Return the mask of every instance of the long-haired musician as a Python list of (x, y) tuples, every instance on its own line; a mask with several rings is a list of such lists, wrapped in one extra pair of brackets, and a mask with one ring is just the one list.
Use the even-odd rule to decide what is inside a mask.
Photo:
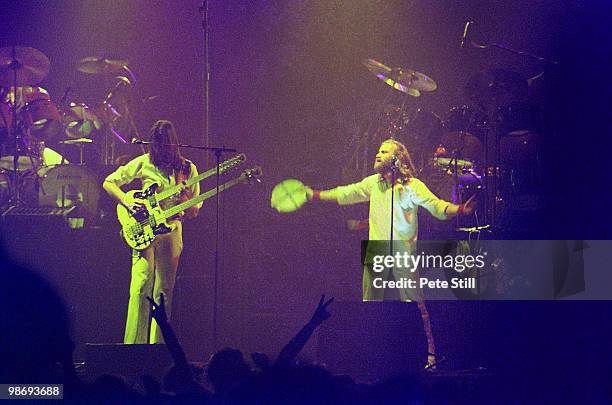
[[(173, 221), (174, 229), (170, 233), (158, 235), (149, 247), (143, 250), (132, 250), (132, 270), (129, 301), (124, 343), (163, 343), (163, 338), (157, 324), (153, 320), (149, 336), (150, 311), (146, 296), (152, 296), (156, 303), (160, 301), (160, 294), (164, 294), (167, 311), (171, 313), (172, 294), (175, 282), (178, 265), (183, 246), (181, 219), (197, 217), (201, 203), (188, 209), (178, 218)], [(103, 186), (110, 196), (132, 212), (142, 206), (142, 201), (133, 198), (120, 188), (138, 179), (143, 189), (154, 183), (159, 184), (158, 192), (198, 175), (196, 166), (182, 156), (178, 147), (178, 140), (173, 123), (166, 120), (159, 120), (151, 127), (149, 152), (135, 158), (109, 175), (104, 181)], [(184, 191), (183, 199), (191, 198), (199, 195), (199, 185), (197, 183)]]
[[(393, 241), (404, 241), (404, 248), (410, 255), (416, 246), (418, 224), (417, 215), (418, 207), (423, 207), (438, 219), (444, 220), (460, 215), (467, 215), (473, 213), (475, 201), (472, 197), (464, 204), (456, 205), (438, 198), (419, 180), (414, 175), (414, 166), (406, 146), (392, 138), (382, 142), (375, 159), (374, 166), (376, 173), (356, 183), (323, 191), (315, 191), (307, 186), (306, 191), (308, 201), (329, 201), (344, 205), (369, 201), (369, 240), (377, 241), (391, 240), (391, 222), (393, 222)], [(435, 346), (428, 313), (423, 299), (414, 295), (414, 289), (400, 289), (399, 294), (403, 301), (417, 300), (423, 320), (428, 343), (428, 366), (435, 365)], [(363, 301), (383, 300), (384, 289), (375, 288), (374, 275), (364, 266), (363, 281)], [(392, 270), (395, 280), (412, 277), (409, 269), (396, 267)], [(393, 221), (391, 221), (391, 204), (393, 200)]]

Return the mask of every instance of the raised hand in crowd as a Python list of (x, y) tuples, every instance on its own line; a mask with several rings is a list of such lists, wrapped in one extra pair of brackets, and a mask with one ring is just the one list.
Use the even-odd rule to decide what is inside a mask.
[(162, 292), (160, 295), (160, 301), (158, 305), (151, 297), (146, 297), (149, 302), (150, 302), (151, 306), (151, 315), (156, 321), (161, 328), (163, 322), (164, 324), (168, 322), (168, 320), (165, 308), (165, 300), (164, 295)]
[(317, 324), (317, 326), (329, 318), (331, 315), (327, 310), (327, 308), (335, 298), (333, 297), (325, 301), (325, 297), (324, 293), (321, 297), (317, 307), (314, 312), (310, 321)]
[(317, 327), (331, 316), (327, 309), (329, 305), (334, 299), (333, 297), (326, 301), (325, 299), (325, 295), (322, 295), (318, 304), (310, 320), (306, 324), (282, 350), (279, 355), (274, 365), (280, 365), (287, 364), (294, 360), (306, 344)]

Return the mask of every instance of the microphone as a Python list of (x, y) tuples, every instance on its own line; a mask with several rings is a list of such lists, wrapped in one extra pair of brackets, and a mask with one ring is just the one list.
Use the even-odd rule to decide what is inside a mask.
[(392, 155), (391, 162), (391, 168), (393, 171), (397, 171), (399, 169), (398, 160), (397, 156), (396, 155)]
[(465, 48), (465, 44), (466, 44), (469, 32), (470, 27), (473, 23), (473, 21), (467, 21), (464, 26), (463, 34), (461, 39), (460, 48), (463, 49)]

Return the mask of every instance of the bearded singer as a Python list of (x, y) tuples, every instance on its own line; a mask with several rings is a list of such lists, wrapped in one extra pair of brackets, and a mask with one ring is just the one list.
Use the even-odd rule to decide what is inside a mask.
[[(167, 314), (171, 313), (172, 296), (180, 257), (183, 247), (181, 221), (186, 218), (195, 218), (201, 206), (200, 204), (187, 209), (176, 218), (169, 221), (169, 225), (174, 225), (172, 232), (158, 235), (149, 247), (140, 251), (133, 249), (132, 254), (130, 293), (124, 343), (129, 344), (164, 343), (161, 332), (155, 321), (151, 321), (150, 308), (147, 296), (153, 297), (156, 303), (160, 301), (160, 294), (164, 295)], [(174, 126), (170, 121), (158, 120), (150, 130), (150, 152), (137, 157), (119, 168), (105, 179), (103, 186), (110, 196), (129, 210), (134, 211), (143, 206), (142, 201), (130, 197), (120, 187), (140, 179), (143, 190), (155, 182), (159, 185), (157, 191), (162, 191), (190, 178), (198, 175), (196, 166), (182, 156), (178, 147), (178, 140)], [(199, 195), (199, 184), (197, 183), (184, 191), (181, 197), (184, 201)]]
[[(309, 201), (330, 201), (342, 205), (354, 204), (369, 201), (369, 240), (391, 240), (391, 204), (393, 191), (393, 241), (404, 241), (404, 250), (411, 254), (415, 250), (418, 233), (418, 224), (417, 215), (418, 207), (423, 207), (437, 219), (446, 220), (459, 215), (469, 215), (474, 211), (475, 201), (473, 197), (463, 204), (458, 205), (439, 199), (421, 181), (414, 177), (415, 172), (410, 155), (405, 145), (393, 139), (389, 139), (382, 142), (375, 159), (374, 166), (376, 173), (356, 183), (322, 191), (306, 187), (306, 196)], [(435, 369), (435, 347), (429, 315), (423, 299), (414, 296), (414, 289), (399, 289), (401, 301), (409, 302), (416, 298), (423, 321), (428, 345), (428, 353), (426, 369)], [(383, 299), (385, 289), (373, 287), (374, 278), (371, 270), (364, 266), (363, 281), (363, 301), (379, 301)], [(395, 280), (412, 277), (409, 269), (396, 267), (391, 270)]]

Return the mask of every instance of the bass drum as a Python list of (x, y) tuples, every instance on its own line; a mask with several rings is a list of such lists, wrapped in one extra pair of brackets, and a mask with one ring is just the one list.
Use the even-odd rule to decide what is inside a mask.
[(529, 130), (519, 131), (515, 130), (502, 137), (500, 141), (500, 190), (508, 209), (517, 210), (537, 210), (543, 208), (544, 200), (543, 191), (544, 185), (542, 157), (542, 141), (540, 135)]
[(40, 179), (40, 184), (38, 190), (38, 201), (40, 206), (61, 207), (69, 207), (76, 206), (78, 210), (78, 215), (89, 220), (95, 219), (98, 211), (99, 193), (98, 181), (96, 176), (84, 167), (75, 165), (57, 165), (53, 166), (46, 166), (38, 170), (38, 175)]
[(498, 132), (502, 135), (511, 135), (516, 132), (522, 132), (526, 131), (537, 132), (541, 132), (544, 128), (544, 123), (543, 114), (539, 107), (526, 103), (515, 103), (507, 105), (498, 108), (497, 113), (497, 126)]

